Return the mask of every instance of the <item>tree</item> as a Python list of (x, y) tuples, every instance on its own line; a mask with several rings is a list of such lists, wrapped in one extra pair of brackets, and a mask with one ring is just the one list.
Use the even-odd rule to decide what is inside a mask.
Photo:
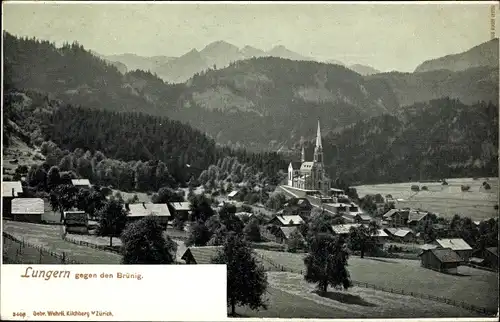
[(55, 211), (60, 210), (60, 220), (62, 223), (64, 216), (64, 211), (70, 210), (76, 205), (77, 201), (77, 197), (78, 189), (72, 185), (59, 185), (50, 193), (50, 197), (49, 201), (53, 210)]
[(326, 293), (329, 285), (336, 288), (343, 287), (345, 290), (352, 286), (349, 273), (347, 269), (348, 253), (339, 237), (326, 234), (317, 234), (312, 240), (309, 247), (309, 254), (303, 259), (306, 267), (305, 281), (312, 283), (316, 283), (319, 291)]
[(284, 205), (286, 202), (286, 197), (284, 194), (280, 193), (272, 193), (266, 203), (266, 207), (270, 208), (277, 211), (278, 210), (282, 209)]
[(175, 242), (171, 240), (169, 236), (163, 237), (163, 228), (159, 223), (157, 217), (153, 216), (147, 216), (142, 219), (127, 226), (121, 235), (122, 247), (121, 251), (123, 256), (122, 261), (123, 264), (169, 264), (174, 263), (177, 246)]
[(157, 194), (153, 195), (152, 200), (153, 203), (159, 203), (178, 202), (182, 202), (184, 201), (184, 197), (182, 192), (178, 192), (173, 189), (167, 187), (163, 187), (159, 189)]
[(309, 240), (313, 239), (316, 235), (321, 234), (329, 234), (332, 230), (331, 226), (332, 226), (333, 217), (326, 212), (322, 211), (323, 212), (316, 213), (311, 217), (307, 231), (307, 239)]
[(255, 219), (251, 219), (245, 227), (243, 231), (245, 237), (248, 241), (255, 242), (259, 242), (262, 240), (260, 231), (260, 227), (258, 221)]
[(205, 246), (210, 239), (211, 237), (210, 231), (209, 231), (204, 222), (200, 221), (196, 221), (198, 222), (193, 223), (190, 228), (190, 233), (188, 238), (185, 243), (187, 247), (192, 246)]
[(306, 245), (304, 237), (302, 235), (298, 229), (295, 229), (290, 235), (288, 240), (287, 241), (287, 251), (293, 253), (297, 252), (297, 250), (305, 249)]
[(261, 308), (267, 309), (267, 304), (264, 302), (263, 297), (268, 285), (266, 276), (263, 267), (258, 265), (249, 246), (241, 237), (234, 233), (229, 233), (222, 248), (212, 260), (214, 264), (227, 264), (227, 297), (228, 305), (231, 309), (231, 316), (235, 315), (236, 305), (245, 305), (254, 310)]
[(56, 166), (52, 166), (54, 167), (51, 167), (47, 175), (47, 187), (49, 191), (57, 187), (61, 182), (61, 177), (59, 168)]
[(191, 220), (194, 221), (200, 220), (204, 222), (209, 218), (215, 214), (215, 213), (211, 206), (210, 200), (203, 195), (195, 195), (191, 201)]
[(97, 213), (98, 219), (99, 224), (97, 230), (97, 235), (102, 236), (108, 236), (110, 239), (110, 246), (112, 246), (112, 237), (119, 237), (125, 228), (127, 221), (127, 214), (123, 206), (123, 203), (116, 199), (114, 200), (109, 200), (99, 209)]

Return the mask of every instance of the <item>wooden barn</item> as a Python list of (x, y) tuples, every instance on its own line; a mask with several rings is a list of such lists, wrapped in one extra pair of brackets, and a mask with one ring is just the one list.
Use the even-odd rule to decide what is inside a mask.
[(166, 228), (171, 215), (169, 210), (167, 204), (162, 204), (146, 203), (142, 202), (144, 203), (129, 204), (126, 206), (128, 211), (128, 221), (134, 221), (139, 220), (147, 216), (151, 215), (156, 216), (159, 220), (160, 224)]
[(11, 203), (11, 213), (14, 220), (19, 221), (29, 222), (36, 223), (41, 223), (44, 212), (44, 203), (43, 199), (39, 198), (14, 198)]
[(12, 200), (15, 198), (22, 197), (23, 191), (21, 181), (2, 181), (2, 215), (6, 217), (11, 217)]
[(280, 227), (285, 226), (298, 226), (305, 222), (304, 221), (300, 216), (296, 215), (286, 216), (288, 215), (279, 215), (279, 214), (275, 216), (269, 221), (269, 224), (273, 224)]
[(455, 252), (449, 248), (435, 248), (423, 250), (421, 254), (419, 255), (421, 260), (421, 267), (423, 267), (446, 273), (455, 274), (457, 273), (457, 269), (461, 262), (462, 262), (462, 258)]
[(473, 250), (473, 248), (462, 239), (460, 238), (454, 238), (450, 239), (436, 239), (433, 243), (433, 244), (438, 246), (441, 248), (449, 248), (456, 252), (462, 259), (464, 261), (468, 261), (472, 254)]
[(84, 234), (88, 234), (89, 230), (88, 224), (89, 222), (89, 218), (88, 214), (83, 211), (64, 211), (64, 224), (66, 233)]
[(189, 247), (184, 253), (181, 258), (183, 260), (188, 264), (212, 264), (212, 259), (217, 255), (218, 251), (222, 249), (222, 246), (205, 246), (201, 247)]

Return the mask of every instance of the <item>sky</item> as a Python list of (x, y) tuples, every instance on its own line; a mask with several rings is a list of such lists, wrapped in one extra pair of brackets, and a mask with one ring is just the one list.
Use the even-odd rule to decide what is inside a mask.
[[(60, 45), (64, 42), (77, 41), (86, 48), (104, 55), (131, 53), (144, 56), (180, 56), (194, 48), (200, 50), (213, 41), (223, 40), (240, 47), (248, 45), (267, 50), (276, 45), (282, 45), (298, 53), (320, 59), (336, 59), (348, 64), (358, 63), (368, 65), (382, 71), (397, 71), (410, 72), (421, 63), (426, 60), (464, 51), (490, 39), (491, 19), (490, 4), (452, 4), (403, 4), (395, 2), (391, 4), (356, 3), (338, 4), (333, 3), (267, 3), (238, 3), (193, 3), (189, 4), (171, 3), (108, 4), (88, 3), (3, 3), (3, 29), (13, 34), (48, 40)], [(496, 32), (497, 38), (499, 28), (496, 22)], [(498, 22), (498, 3), (496, 13)]]

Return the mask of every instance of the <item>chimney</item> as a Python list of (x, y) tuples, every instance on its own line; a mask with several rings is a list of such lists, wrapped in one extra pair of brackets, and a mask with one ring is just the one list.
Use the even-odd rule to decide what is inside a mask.
[(15, 188), (12, 188), (12, 196), (15, 197), (16, 196), (15, 193)]
[(130, 211), (129, 204), (130, 203), (125, 203), (125, 207), (127, 211)]
[(142, 202), (142, 204), (144, 208), (145, 209), (146, 209), (145, 202)]

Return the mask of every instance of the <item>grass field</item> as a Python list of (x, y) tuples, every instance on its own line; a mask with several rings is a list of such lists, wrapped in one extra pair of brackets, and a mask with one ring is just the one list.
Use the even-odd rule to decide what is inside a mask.
[(14, 138), (11, 146), (3, 149), (2, 162), (3, 173), (9, 175), (13, 175), (15, 171), (19, 165), (25, 165), (29, 168), (34, 164), (41, 164), (46, 158), (40, 153), (39, 149), (35, 149), (29, 146), (18, 138)]
[(267, 298), (269, 305), (267, 310), (254, 311), (241, 307), (237, 309), (237, 313), (243, 316), (256, 317), (303, 318), (402, 318), (472, 317), (478, 315), (466, 310), (449, 305), (426, 300), (416, 299), (412, 297), (394, 294), (357, 287), (353, 287), (347, 291), (329, 290), (327, 298), (314, 293), (314, 285), (305, 282), (302, 276), (298, 274), (279, 272), (268, 272), (268, 280), (269, 284)]
[(61, 235), (61, 231), (62, 227), (58, 226), (36, 224), (8, 221), (3, 221), (3, 231), (8, 233), (19, 239), (23, 239), (27, 242), (44, 247), (58, 253), (65, 252), (69, 258), (78, 262), (89, 264), (119, 264), (121, 260), (121, 256), (113, 253), (78, 245), (62, 240)]
[[(414, 182), (391, 184), (365, 185), (355, 187), (360, 197), (370, 194), (375, 194), (379, 193), (384, 196), (390, 194), (396, 199), (401, 199), (396, 203), (396, 207), (400, 207), (421, 208), (425, 210), (438, 213), (444, 217), (450, 218), (457, 214), (469, 217), (474, 220), (480, 220), (487, 219), (498, 216), (498, 211), (493, 208), (498, 204), (498, 178), (480, 178), (477, 180), (470, 178), (461, 178), (459, 179), (447, 179), (449, 186), (444, 186), (439, 183), (424, 183)], [(422, 191), (415, 193), (409, 188), (414, 184), (428, 187), (429, 191)], [(480, 187), (485, 180), (491, 185), (491, 190), (484, 190)], [(461, 185), (468, 185), (472, 188), (467, 192), (461, 192)]]
[[(463, 266), (459, 267), (460, 276), (449, 275), (422, 268), (418, 260), (370, 258), (362, 259), (351, 255), (348, 268), (353, 280), (372, 284), (389, 289), (392, 288), (412, 292), (447, 298), (457, 301), (462, 301), (477, 306), (496, 310), (498, 306), (498, 275), (495, 273)], [(303, 254), (294, 254), (262, 250), (256, 250), (256, 252), (293, 271), (298, 272), (304, 271)]]

